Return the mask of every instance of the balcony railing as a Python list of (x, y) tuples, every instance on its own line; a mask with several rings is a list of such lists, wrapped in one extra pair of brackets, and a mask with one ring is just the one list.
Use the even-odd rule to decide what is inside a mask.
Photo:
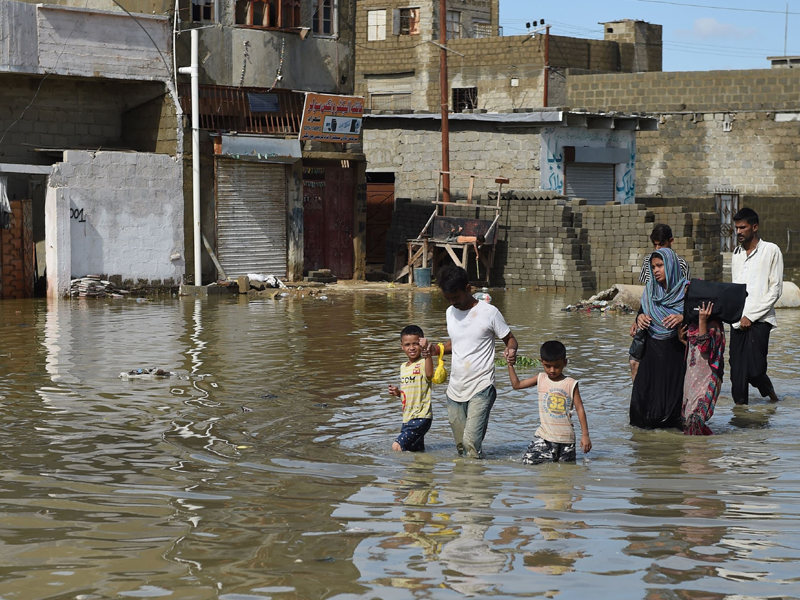
[[(299, 135), (305, 94), (287, 90), (267, 90), (260, 88), (228, 87), (202, 84), (199, 88), (200, 128), (206, 130), (225, 132), (252, 133), (279, 135)], [(179, 84), (179, 94), (182, 108), (187, 115), (191, 115), (191, 93), (190, 84)]]

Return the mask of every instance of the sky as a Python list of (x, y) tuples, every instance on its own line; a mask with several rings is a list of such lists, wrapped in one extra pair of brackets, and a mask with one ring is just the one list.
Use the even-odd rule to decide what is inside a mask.
[[(532, 0), (500, 0), (500, 22), (504, 35), (520, 35), (526, 32), (526, 23), (543, 19), (552, 26), (551, 34), (602, 39), (603, 29), (599, 22), (627, 19), (638, 19), (663, 25), (663, 71), (713, 70), (770, 68), (766, 56), (783, 56), (787, 2), (778, 0), (668, 0), (564, 0), (555, 3)], [(800, 55), (800, 0), (789, 2), (787, 55)]]

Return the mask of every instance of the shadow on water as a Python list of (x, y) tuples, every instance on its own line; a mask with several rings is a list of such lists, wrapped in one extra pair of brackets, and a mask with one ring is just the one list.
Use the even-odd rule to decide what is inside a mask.
[[(434, 422), (424, 455), (396, 454), (389, 450), (400, 424), (400, 407), (384, 390), (396, 378), (402, 359), (397, 332), (407, 323), (418, 323), (432, 340), (445, 339), (444, 303), (437, 293), (397, 291), (275, 301), (226, 298), (156, 301), (150, 303), (10, 301), (0, 303), (0, 453), (3, 458), (0, 598), (219, 598), (230, 600), (330, 598), (583, 597), (592, 593), (624, 598), (798, 597), (800, 546), (800, 482), (797, 475), (800, 384), (797, 377), (798, 349), (791, 332), (800, 324), (800, 313), (782, 311), (771, 342), (770, 369), (783, 400), (775, 406), (755, 398), (749, 407), (733, 407), (726, 385), (711, 426), (716, 436), (690, 439), (675, 431), (639, 431), (627, 425), (630, 381), (626, 359), (628, 317), (560, 312), (574, 298), (521, 292), (491, 292), (519, 339), (522, 353), (533, 356), (544, 339), (560, 338), (569, 347), (569, 374), (580, 380), (595, 449), (575, 465), (524, 466), (518, 462), (539, 420), (535, 394), (511, 390), (506, 371), (498, 369), (498, 396), (485, 445), (489, 458), (481, 462), (456, 457), (446, 418), (443, 389), (434, 390)], [(154, 366), (182, 373), (181, 377), (124, 381), (117, 375), (133, 368)]]

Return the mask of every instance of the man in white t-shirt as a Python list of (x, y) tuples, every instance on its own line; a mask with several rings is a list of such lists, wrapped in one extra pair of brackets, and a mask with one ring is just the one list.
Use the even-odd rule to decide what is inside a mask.
[[(437, 279), (444, 296), (451, 304), (446, 314), (449, 341), (443, 344), (445, 353), (452, 353), (452, 362), (447, 393), (448, 417), (459, 454), (465, 454), (474, 458), (483, 458), (482, 443), (486, 433), (490, 412), (496, 398), (494, 371), (495, 347), (495, 338), (501, 338), (506, 346), (504, 355), (511, 364), (516, 360), (517, 342), (499, 310), (487, 302), (478, 301), (473, 296), (466, 271), (461, 267), (449, 266), (439, 271)], [(427, 347), (427, 352), (437, 352), (437, 347)]]

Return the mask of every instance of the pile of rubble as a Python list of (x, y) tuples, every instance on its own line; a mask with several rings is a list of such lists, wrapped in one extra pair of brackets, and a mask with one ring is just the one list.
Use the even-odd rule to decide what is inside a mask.
[(71, 280), (70, 297), (98, 297), (103, 298), (107, 297), (116, 298), (122, 298), (131, 292), (117, 288), (115, 284), (107, 280), (103, 280), (100, 276), (88, 275), (88, 276)]
[(635, 313), (639, 310), (641, 294), (643, 290), (642, 286), (616, 284), (610, 288), (596, 294), (588, 299), (566, 307), (561, 310), (565, 312), (603, 312), (627, 314)]
[(323, 283), (328, 284), (337, 282), (337, 277), (333, 275), (330, 269), (322, 269), (314, 271), (310, 271), (308, 275), (304, 278), (304, 282), (309, 283)]

